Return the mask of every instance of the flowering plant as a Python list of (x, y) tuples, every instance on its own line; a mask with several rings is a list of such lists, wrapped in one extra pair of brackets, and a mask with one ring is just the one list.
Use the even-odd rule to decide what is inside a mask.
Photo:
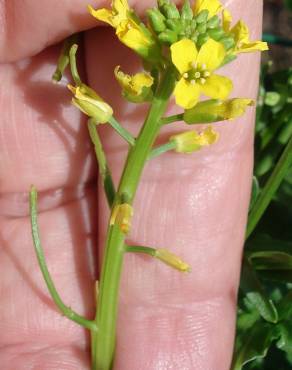
[[(105, 22), (115, 29), (116, 35), (121, 42), (136, 53), (142, 60), (144, 69), (135, 75), (129, 75), (117, 66), (113, 72), (122, 90), (123, 98), (134, 104), (149, 103), (149, 110), (139, 133), (136, 138), (120, 124), (114, 116), (114, 108), (81, 80), (77, 67), (76, 59), (77, 45), (70, 40), (66, 44), (60, 57), (54, 79), (58, 81), (69, 63), (74, 83), (67, 86), (73, 95), (72, 102), (75, 106), (88, 116), (88, 130), (94, 147), (107, 200), (111, 211), (108, 223), (107, 235), (100, 280), (95, 286), (96, 302), (96, 317), (91, 320), (80, 315), (64, 304), (56, 290), (46, 265), (43, 251), (40, 242), (37, 220), (37, 193), (34, 187), (31, 192), (31, 218), (33, 239), (41, 270), (53, 299), (65, 316), (90, 330), (91, 337), (92, 369), (106, 370), (111, 368), (114, 356), (119, 284), (122, 268), (123, 258), (126, 253), (141, 253), (155, 258), (171, 267), (183, 272), (191, 272), (191, 267), (179, 257), (166, 249), (143, 246), (130, 246), (127, 238), (131, 231), (131, 223), (134, 212), (133, 203), (145, 163), (159, 155), (171, 150), (180, 153), (192, 153), (214, 144), (219, 139), (219, 135), (210, 123), (226, 120), (231, 120), (242, 115), (249, 106), (253, 105), (253, 101), (247, 97), (241, 98), (229, 98), (233, 88), (233, 83), (228, 77), (217, 74), (217, 70), (236, 59), (240, 53), (267, 50), (267, 43), (259, 41), (250, 41), (248, 29), (243, 21), (239, 21), (233, 27), (231, 16), (218, 0), (197, 0), (193, 6), (187, 0), (180, 9), (169, 0), (159, 0), (156, 7), (147, 10), (147, 23), (143, 22), (129, 6), (126, 0), (114, 0), (111, 9), (95, 9), (89, 5), (88, 10), (97, 20)], [(98, 131), (99, 124), (109, 124), (130, 146), (119, 185), (115, 186)], [(178, 121), (184, 121), (187, 125), (206, 124), (209, 126), (200, 129), (183, 131), (170, 136), (165, 144), (156, 147), (155, 142), (163, 126)], [(168, 105), (172, 95), (182, 112), (172, 116), (165, 116)], [(200, 100), (201, 96), (212, 98), (207, 100)]]

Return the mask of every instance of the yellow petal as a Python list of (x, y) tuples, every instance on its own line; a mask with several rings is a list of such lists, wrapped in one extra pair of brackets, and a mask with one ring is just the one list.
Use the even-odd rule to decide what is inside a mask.
[(231, 24), (232, 22), (232, 18), (231, 13), (227, 10), (224, 9), (222, 13), (222, 23), (223, 29), (226, 33), (230, 31)]
[(132, 81), (133, 88), (138, 94), (141, 93), (142, 89), (145, 87), (151, 87), (154, 81), (152, 76), (146, 73), (138, 73), (133, 76)]
[(218, 99), (223, 100), (227, 98), (231, 91), (233, 87), (233, 84), (231, 80), (226, 77), (213, 74), (208, 78), (206, 79), (206, 83), (200, 87), (202, 91), (205, 95), (214, 99)]
[(197, 84), (192, 84), (184, 79), (185, 78), (181, 78), (179, 82), (177, 83), (175, 88), (174, 91), (174, 95), (176, 100), (176, 104), (186, 109), (189, 109), (193, 107), (198, 101), (200, 94), (200, 86)]
[(202, 146), (208, 146), (217, 142), (219, 137), (219, 134), (211, 127), (213, 126), (208, 126), (207, 128), (202, 131), (199, 135), (199, 144)]
[(248, 43), (249, 41), (249, 30), (247, 26), (244, 22), (240, 20), (235, 25), (230, 31), (233, 34), (236, 44), (241, 43)]
[(223, 45), (223, 44), (213, 40), (213, 39), (209, 38), (209, 39), (201, 48), (198, 54), (197, 61), (197, 62), (201, 64), (205, 64), (207, 68), (207, 70), (212, 71), (218, 68), (222, 63), (225, 57), (226, 53), (225, 49)]
[(264, 51), (269, 50), (268, 44), (266, 42), (258, 41), (253, 41), (255, 42), (244, 43), (239, 46), (236, 51), (236, 53), (244, 53), (256, 51)]
[(246, 109), (247, 106), (251, 106), (254, 105), (254, 101), (251, 99), (238, 98), (234, 98), (221, 103), (217, 108), (217, 112), (225, 119), (233, 119), (239, 117), (245, 113)]
[(173, 63), (181, 74), (182, 74), (190, 70), (192, 62), (196, 60), (198, 53), (196, 46), (193, 41), (192, 41), (188, 39), (183, 39), (171, 45), (170, 50), (171, 48), (171, 55), (172, 61)]
[(125, 0), (114, 0), (113, 5), (114, 10), (118, 13), (126, 15), (128, 10), (130, 9), (127, 1)]
[(115, 27), (114, 15), (113, 14), (111, 10), (103, 8), (104, 9), (99, 9), (95, 10), (91, 5), (88, 5), (88, 10), (91, 15), (97, 19), (101, 21), (109, 24), (113, 27)]
[(129, 19), (121, 22), (117, 28), (116, 33), (121, 42), (130, 48), (134, 50), (144, 56), (146, 56), (151, 53), (151, 49), (153, 46), (153, 42), (150, 37), (148, 37), (134, 21)]
[(194, 14), (197, 15), (200, 11), (205, 10), (205, 9), (209, 11), (209, 18), (210, 18), (218, 13), (223, 7), (220, 1), (218, 0), (197, 0), (195, 1), (194, 10)]
[(112, 212), (110, 219), (110, 224), (111, 226), (115, 225), (119, 226), (120, 230), (125, 234), (128, 234), (130, 230), (131, 226), (131, 222), (133, 215), (133, 209), (131, 205), (126, 203), (122, 203), (124, 204), (119, 204), (115, 206)]

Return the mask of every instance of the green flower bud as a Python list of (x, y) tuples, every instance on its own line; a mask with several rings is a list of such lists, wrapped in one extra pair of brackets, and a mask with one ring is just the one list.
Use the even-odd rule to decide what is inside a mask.
[(195, 131), (188, 131), (174, 135), (169, 140), (175, 144), (175, 151), (179, 153), (191, 153), (200, 149), (205, 146), (208, 146), (214, 143), (218, 140), (218, 132), (214, 131), (212, 127), (205, 128), (200, 134)]
[(103, 101), (101, 97), (97, 95), (95, 91), (83, 83), (82, 85), (75, 87), (71, 85), (68, 85), (69, 90), (75, 95), (72, 99), (72, 103), (84, 113), (95, 120), (98, 123), (106, 123), (112, 117), (113, 111), (111, 107), (107, 103)]
[(195, 106), (191, 109), (185, 110), (184, 117), (184, 121), (188, 124), (208, 123), (221, 121), (226, 120), (234, 119), (244, 114), (247, 107), (254, 105), (253, 100), (249, 99), (236, 98), (223, 101), (213, 99), (200, 102)]
[(165, 18), (161, 12), (156, 8), (152, 8), (147, 11), (148, 18), (150, 23), (152, 27), (155, 32), (159, 33), (165, 30), (166, 29), (165, 22)]
[(169, 28), (169, 29), (178, 33), (182, 30), (182, 26), (179, 20), (177, 19), (168, 19), (166, 22), (167, 28)]
[(159, 0), (158, 3), (158, 8), (167, 19), (179, 19), (180, 17), (180, 15), (176, 5), (167, 0)]
[(195, 18), (195, 19), (198, 24), (202, 23), (206, 23), (208, 18), (209, 12), (207, 9), (205, 9), (201, 11)]
[(219, 39), (221, 40), (219, 40), (224, 46), (226, 50), (228, 50), (234, 46), (235, 44), (235, 42), (232, 36), (225, 36)]
[(224, 36), (225, 32), (224, 31), (221, 27), (219, 27), (212, 29), (208, 30), (208, 33), (210, 37), (216, 41), (219, 41), (222, 36)]
[(205, 43), (207, 42), (209, 38), (208, 34), (204, 33), (206, 34), (200, 34), (197, 38), (197, 45), (200, 47)]
[(190, 5), (190, 1), (188, 0), (186, 0), (184, 3), (184, 4), (181, 10), (181, 19), (191, 20), (193, 17), (193, 13), (192, 9)]
[(167, 30), (159, 34), (158, 38), (161, 42), (166, 43), (172, 44), (176, 42), (177, 40), (177, 34), (175, 32), (170, 30)]
[(220, 23), (219, 17), (216, 15), (214, 15), (214, 16), (210, 18), (207, 22), (207, 28), (211, 29), (219, 27)]
[(207, 27), (206, 23), (201, 23), (197, 26), (196, 30), (201, 34), (204, 34), (206, 32), (207, 28)]

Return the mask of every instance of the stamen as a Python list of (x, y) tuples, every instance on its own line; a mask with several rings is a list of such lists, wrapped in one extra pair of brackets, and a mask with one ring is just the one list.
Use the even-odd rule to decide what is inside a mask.
[(201, 73), (197, 71), (197, 73), (196, 71), (194, 75), (195, 77), (197, 79), (201, 77)]
[(192, 65), (192, 66), (195, 70), (196, 68), (197, 70), (198, 64), (197, 62), (193, 62)]
[(210, 76), (210, 72), (208, 71), (204, 71), (203, 76), (205, 77), (209, 77)]
[(204, 71), (207, 67), (206, 64), (202, 64), (202, 68)]
[(193, 79), (189, 82), (193, 85), (197, 84), (196, 83), (196, 80)]
[(186, 71), (183, 75), (183, 76), (186, 80), (189, 76), (187, 72)]
[(206, 79), (205, 78), (201, 78), (200, 80), (201, 84), (205, 84), (206, 83)]

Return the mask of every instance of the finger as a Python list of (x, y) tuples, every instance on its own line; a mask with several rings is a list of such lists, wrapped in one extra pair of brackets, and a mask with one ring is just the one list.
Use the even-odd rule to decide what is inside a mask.
[[(244, 117), (235, 121), (215, 125), (221, 136), (217, 144), (191, 156), (168, 154), (147, 164), (134, 206), (135, 214), (130, 240), (134, 244), (167, 247), (191, 264), (193, 272), (186, 276), (175, 272), (153, 260), (132, 255), (126, 257), (121, 284), (118, 339), (115, 369), (141, 369), (170, 368), (227, 370), (230, 365), (233, 343), (236, 301), (240, 264), (251, 184), (254, 111), (249, 111)], [(143, 116), (143, 109), (129, 107), (118, 98), (118, 87), (113, 89), (113, 69), (118, 64), (128, 73), (138, 65), (125, 49), (112, 39), (113, 33), (107, 30), (90, 32), (87, 42), (88, 71), (91, 83), (113, 106), (117, 115), (130, 130), (137, 132)], [(235, 86), (233, 97), (256, 97), (258, 75), (259, 55), (241, 55), (233, 65), (222, 70), (222, 74), (232, 76)], [(261, 21), (261, 3), (250, 0), (243, 2), (238, 0), (228, 4), (235, 17), (243, 18), (250, 25), (252, 39), (259, 38)], [(125, 146), (110, 129), (104, 128), (104, 139), (115, 178), (119, 177), (124, 162)], [(106, 205), (100, 208), (100, 245), (104, 245), (106, 225)], [(168, 127), (162, 130), (171, 134), (174, 128)], [(187, 128), (180, 123), (175, 128), (182, 130)], [(102, 46), (103, 55), (99, 55)]]
[(96, 176), (85, 121), (78, 112), (70, 103), (70, 94), (67, 90), (65, 81), (63, 85), (52, 85), (51, 76), (55, 67), (54, 62), (59, 52), (60, 47), (53, 47), (34, 58), (23, 60), (14, 64), (1, 66), (0, 71), (1, 80), (0, 105), (1, 113), (0, 142), (0, 261), (2, 276), (0, 284), (0, 325), (1, 337), (0, 365), (4, 369), (16, 368), (20, 370), (30, 367), (41, 369), (89, 369), (88, 339), (84, 330), (71, 322), (60, 314), (49, 295), (38, 266), (32, 242), (28, 212), (29, 207), (27, 194), (32, 183), (39, 189), (39, 219), (41, 235), (49, 270), (60, 294), (65, 303), (79, 313), (91, 319), (94, 304), (93, 289), (96, 273), (95, 243), (96, 239), (96, 201), (95, 180)]
[[(87, 6), (90, 2), (94, 7), (110, 7), (110, 0), (89, 1), (85, 0), (68, 0), (64, 1), (54, 0), (27, 0), (23, 1), (13, 0), (2, 0), (0, 3), (0, 22), (1, 26), (0, 39), (0, 62), (5, 62), (14, 61), (29, 56), (35, 55), (46, 47), (55, 43), (74, 33), (93, 27), (97, 24), (96, 20), (87, 12)], [(137, 4), (139, 12), (143, 12), (147, 2), (129, 1), (129, 3), (133, 5)], [(154, 5), (154, 0), (147, 3)]]

